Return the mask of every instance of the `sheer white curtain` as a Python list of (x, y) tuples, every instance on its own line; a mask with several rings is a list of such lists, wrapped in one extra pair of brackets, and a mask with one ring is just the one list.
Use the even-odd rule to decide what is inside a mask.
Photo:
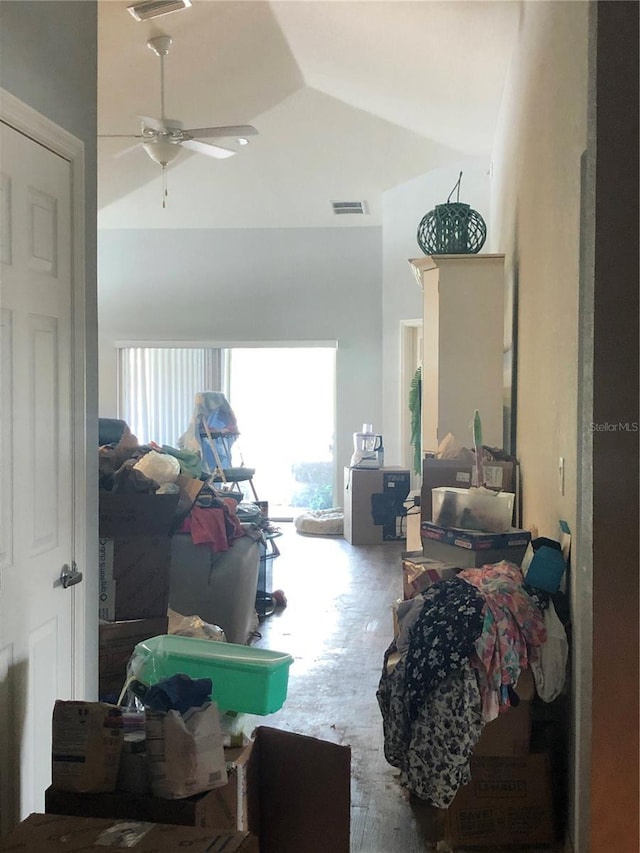
[(178, 439), (187, 428), (193, 412), (194, 397), (197, 392), (211, 390), (227, 393), (226, 349), (195, 347), (190, 348), (164, 347), (121, 347), (118, 352), (119, 417), (125, 420), (141, 444), (153, 441), (175, 447)]

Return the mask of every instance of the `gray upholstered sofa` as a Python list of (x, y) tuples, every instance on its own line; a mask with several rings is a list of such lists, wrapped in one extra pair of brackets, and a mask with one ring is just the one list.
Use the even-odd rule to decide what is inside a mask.
[(233, 540), (232, 546), (228, 551), (215, 553), (206, 545), (194, 545), (188, 533), (175, 534), (172, 539), (171, 574), (169, 600), (170, 608), (184, 615), (197, 615), (210, 624), (218, 625), (224, 630), (227, 640), (232, 643), (246, 644), (255, 624), (255, 604), (261, 552), (260, 540), (255, 538), (255, 525), (247, 525), (249, 534)]

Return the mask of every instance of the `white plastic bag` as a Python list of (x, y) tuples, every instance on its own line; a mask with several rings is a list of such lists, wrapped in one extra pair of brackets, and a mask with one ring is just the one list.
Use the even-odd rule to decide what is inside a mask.
[(176, 635), (226, 642), (226, 637), (222, 628), (203, 621), (199, 616), (195, 615), (185, 616), (169, 608), (168, 611), (168, 633)]
[(136, 463), (134, 467), (139, 470), (146, 476), (156, 482), (161, 486), (168, 483), (174, 483), (180, 473), (180, 464), (176, 457), (169, 454), (160, 453), (152, 450), (146, 454)]
[(174, 709), (164, 713), (147, 710), (145, 726), (147, 752), (152, 793), (156, 796), (167, 799), (180, 799), (227, 784), (227, 776), (223, 745), (223, 738), (217, 706), (214, 702), (208, 702), (200, 707), (191, 708), (183, 715)]

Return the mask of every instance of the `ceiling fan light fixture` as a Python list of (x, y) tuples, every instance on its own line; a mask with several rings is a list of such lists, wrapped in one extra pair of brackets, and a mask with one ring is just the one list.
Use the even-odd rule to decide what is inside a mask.
[(177, 143), (159, 139), (154, 139), (142, 143), (142, 146), (150, 158), (164, 169), (170, 163), (180, 154), (181, 146)]
[(127, 9), (134, 19), (138, 21), (143, 21), (173, 12), (189, 8), (192, 4), (191, 0), (143, 0), (143, 2), (138, 3), (128, 6)]

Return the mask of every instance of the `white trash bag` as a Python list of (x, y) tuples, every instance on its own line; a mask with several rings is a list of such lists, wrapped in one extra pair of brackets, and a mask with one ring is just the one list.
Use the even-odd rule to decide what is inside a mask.
[(146, 476), (156, 482), (161, 486), (170, 483), (174, 483), (180, 473), (180, 464), (177, 458), (169, 454), (161, 453), (151, 450), (137, 461), (134, 467), (139, 470)]

